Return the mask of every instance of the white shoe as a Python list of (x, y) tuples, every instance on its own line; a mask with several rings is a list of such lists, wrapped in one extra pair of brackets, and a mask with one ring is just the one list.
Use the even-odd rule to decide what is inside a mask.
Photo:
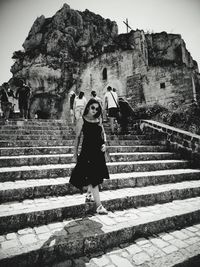
[(108, 212), (101, 204), (96, 210), (97, 213), (101, 215), (103, 214), (107, 215), (105, 214), (108, 214)]

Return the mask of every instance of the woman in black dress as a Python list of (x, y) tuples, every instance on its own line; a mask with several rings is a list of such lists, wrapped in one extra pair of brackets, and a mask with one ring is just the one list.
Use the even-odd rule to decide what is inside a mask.
[[(107, 210), (102, 206), (100, 199), (99, 190), (99, 186), (103, 181), (103, 179), (109, 179), (109, 175), (108, 170), (106, 165), (104, 153), (106, 148), (105, 144), (106, 140), (106, 137), (101, 120), (102, 109), (99, 102), (94, 99), (90, 99), (87, 104), (84, 111), (82, 119), (78, 119), (76, 127), (76, 137), (74, 155), (76, 165), (71, 174), (70, 183), (81, 190), (82, 190), (84, 186), (88, 186), (88, 190), (86, 198), (86, 201), (92, 201), (92, 194), (97, 208), (97, 213), (102, 214), (107, 214)], [(80, 142), (81, 134), (83, 134), (83, 140), (80, 155), (78, 155), (78, 147)]]

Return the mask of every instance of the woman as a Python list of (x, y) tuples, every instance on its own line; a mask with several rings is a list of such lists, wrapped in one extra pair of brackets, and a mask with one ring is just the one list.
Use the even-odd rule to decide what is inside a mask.
[(84, 110), (86, 105), (87, 101), (84, 95), (84, 92), (81, 91), (77, 97), (75, 98), (74, 103), (74, 113), (76, 121), (77, 121), (82, 117), (83, 113)]
[[(102, 109), (98, 101), (94, 99), (90, 99), (87, 104), (84, 111), (82, 119), (77, 122), (76, 129), (76, 137), (74, 155), (75, 160), (77, 163), (71, 174), (70, 183), (82, 191), (84, 186), (88, 186), (88, 191), (86, 197), (86, 202), (92, 201), (92, 194), (97, 208), (96, 210), (98, 214), (108, 214), (107, 210), (102, 206), (100, 199), (99, 190), (99, 186), (103, 181), (104, 178), (109, 180), (109, 175), (105, 160), (104, 151), (105, 153), (106, 145), (105, 147), (106, 138), (105, 134), (100, 118), (102, 111)], [(81, 133), (83, 133), (83, 139), (81, 152), (78, 157), (78, 148), (80, 141)]]

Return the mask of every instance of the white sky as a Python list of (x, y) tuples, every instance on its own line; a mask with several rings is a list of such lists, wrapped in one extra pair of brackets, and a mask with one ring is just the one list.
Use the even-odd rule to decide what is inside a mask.
[(22, 45), (35, 19), (43, 14), (46, 18), (53, 16), (66, 2), (73, 9), (83, 11), (87, 9), (106, 18), (117, 21), (119, 33), (126, 33), (126, 27), (123, 23), (127, 17), (130, 25), (133, 29), (143, 29), (144, 31), (157, 32), (165, 31), (169, 33), (174, 33), (181, 34), (185, 42), (187, 48), (192, 55), (193, 59), (197, 61), (200, 69), (200, 0), (0, 0), (0, 35), (1, 39), (0, 46), (0, 85), (11, 77), (10, 68), (14, 61), (11, 59), (13, 52), (22, 49)]

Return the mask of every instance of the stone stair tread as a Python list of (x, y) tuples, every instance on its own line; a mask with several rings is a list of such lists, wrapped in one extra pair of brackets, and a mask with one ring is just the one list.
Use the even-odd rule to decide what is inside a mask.
[[(37, 259), (40, 253), (40, 260), (51, 262), (59, 257), (63, 254), (65, 258), (76, 255), (82, 256), (95, 251), (101, 251), (105, 249), (126, 243), (131, 241), (146, 234), (150, 235), (152, 229), (156, 228), (158, 233), (162, 233), (163, 231), (172, 230), (172, 226), (166, 222), (174, 222), (174, 227), (184, 227), (188, 226), (188, 222), (182, 220), (179, 226), (175, 218), (183, 216), (190, 216), (196, 212), (200, 213), (200, 197), (188, 199), (162, 204), (138, 208), (132, 208), (121, 211), (108, 212), (108, 215), (100, 215), (96, 214), (92, 216), (79, 219), (71, 219), (60, 222), (53, 223), (31, 228), (21, 229), (15, 232), (0, 236), (0, 261), (8, 259), (8, 261), (14, 257), (16, 262), (22, 261), (24, 264), (24, 258), (19, 256), (30, 253), (26, 259), (26, 265), (22, 266), (28, 266), (33, 259), (33, 255)], [(191, 229), (191, 234), (199, 231), (199, 227), (191, 226), (181, 233), (188, 234), (188, 229)], [(49, 250), (49, 253), (44, 254), (44, 249)], [(59, 253), (54, 256), (53, 253)], [(50, 257), (47, 259), (47, 254)], [(43, 253), (44, 259), (41, 255)], [(15, 266), (11, 260), (12, 265)], [(10, 265), (3, 265), (6, 266), (12, 266)], [(32, 258), (31, 253), (33, 253)]]
[(71, 157), (74, 155), (70, 153), (66, 153), (64, 154), (41, 154), (27, 155), (11, 156), (0, 156), (0, 160), (5, 159), (14, 159), (18, 158), (16, 159), (31, 158), (39, 158), (37, 157), (43, 158), (58, 157)]
[(107, 146), (108, 148), (111, 147), (134, 147), (132, 148), (139, 147), (159, 147), (164, 146), (165, 148), (165, 145), (139, 145), (133, 146), (129, 145), (131, 146), (123, 145), (124, 146), (117, 145), (119, 146)]
[[(4, 147), (0, 147), (0, 151), (9, 150), (14, 150), (18, 149), (23, 150), (28, 149), (26, 150), (35, 149), (48, 149), (65, 148), (74, 148), (74, 146), (69, 146), (59, 145), (61, 146), (55, 145), (57, 146), (28, 146), (30, 147), (24, 146), (26, 147), (21, 146), (17, 147), (17, 146)], [(107, 148), (120, 148), (118, 147), (127, 148), (136, 148), (140, 147), (142, 148), (151, 147), (155, 148), (160, 147), (166, 147), (163, 145), (132, 145), (108, 145)]]
[[(68, 168), (73, 168), (75, 165), (75, 163), (69, 163), (67, 164), (54, 164), (42, 165), (24, 166), (20, 166), (14, 167), (16, 166), (8, 167), (1, 167), (0, 169), (0, 173), (7, 172), (18, 171), (43, 170), (49, 169)], [(107, 165), (108, 166), (130, 165), (139, 164), (143, 165), (146, 164), (166, 163), (186, 163), (189, 161), (185, 160), (175, 160), (171, 159), (173, 160), (158, 160), (140, 161), (131, 161), (113, 162), (108, 162)]]
[[(0, 150), (0, 155), (2, 156), (23, 155), (44, 154), (56, 154), (65, 153), (69, 151), (72, 153), (74, 148), (73, 144), (70, 146), (42, 146), (18, 147), (1, 147)], [(120, 152), (126, 151), (129, 152), (139, 151), (144, 152), (153, 152), (151, 151), (158, 152), (167, 152), (167, 150), (166, 146), (162, 145), (135, 145), (137, 146), (125, 145), (111, 146), (107, 145), (107, 150), (109, 153), (113, 153), (117, 151)]]
[[(74, 139), (59, 140), (59, 141), (55, 139), (56, 140), (19, 140), (1, 141), (0, 139), (0, 146), (3, 147), (26, 147), (24, 146), (31, 147), (39, 147), (50, 146), (48, 147), (57, 146), (61, 146), (59, 147), (66, 146), (70, 146), (74, 145)], [(107, 142), (107, 146), (113, 145), (117, 146), (118, 145), (136, 145), (134, 146), (143, 145), (149, 145), (153, 146), (156, 145), (160, 145), (162, 146), (166, 144), (162, 141), (154, 140), (146, 140), (122, 139), (112, 139), (114, 140), (108, 139)]]
[(29, 149), (27, 150), (34, 149), (44, 149), (42, 148), (46, 149), (61, 148), (72, 148), (75, 146), (66, 146), (60, 145), (62, 146), (49, 146), (51, 147), (47, 146), (40, 146), (36, 147), (38, 146), (34, 146), (26, 147), (28, 146), (23, 147), (23, 146), (18, 147), (16, 146), (17, 147), (13, 146), (12, 148), (12, 146), (8, 147), (0, 147), (0, 151), (3, 150), (9, 150), (22, 149), (20, 150)]
[(109, 154), (110, 156), (119, 155), (154, 155), (156, 154), (161, 155), (165, 154), (163, 155), (173, 155), (177, 153), (169, 152), (110, 152)]
[[(62, 147), (65, 148), (72, 147), (72, 148), (75, 146), (62, 146), (64, 145), (59, 146), (55, 145), (57, 146), (50, 146), (52, 147), (46, 146), (35, 146), (25, 147), (27, 146), (23, 147), (22, 146), (18, 147), (16, 146), (10, 147), (12, 146), (8, 147), (0, 147), (0, 150), (4, 150), (11, 149), (9, 150), (16, 149), (35, 149), (40, 148), (38, 149), (47, 148), (58, 148)], [(132, 148), (139, 147), (150, 147), (148, 146), (156, 147), (165, 146), (163, 145), (110, 145), (106, 147), (115, 147), (113, 148), (122, 147), (134, 147)]]
[[(15, 159), (32, 158), (36, 158), (40, 157), (42, 158), (59, 157), (73, 157), (73, 154), (71, 153), (67, 153), (63, 154), (40, 154), (28, 155), (10, 156), (0, 156), (0, 160), (7, 159)], [(114, 153), (109, 153), (110, 156), (125, 155), (173, 155), (177, 153), (167, 152), (116, 152)]]
[[(46, 178), (38, 179), (20, 180), (5, 182), (0, 182), (0, 192), (6, 190), (22, 189), (26, 188), (35, 187), (45, 186), (58, 185), (64, 185), (69, 183), (69, 181), (70, 177), (59, 177), (57, 178)], [(190, 174), (200, 174), (200, 170), (198, 169), (170, 169), (168, 170), (162, 170), (143, 172), (136, 172), (122, 173), (118, 173), (110, 174), (110, 180), (119, 179), (137, 178), (144, 177), (153, 177), (157, 176), (157, 177), (165, 175)]]
[[(41, 211), (54, 209), (59, 208), (75, 206), (79, 205), (84, 204), (85, 199), (85, 195), (77, 194), (72, 194), (74, 195), (56, 196), (44, 198), (38, 198), (30, 200), (16, 201), (15, 203), (9, 202), (3, 203), (5, 204), (0, 205), (0, 218), (2, 217), (20, 214), (25, 213)], [(102, 202), (113, 200), (121, 198), (131, 197), (138, 196), (144, 196), (158, 193), (162, 193), (169, 192), (173, 190), (177, 190), (195, 188), (200, 188), (200, 180), (195, 180), (193, 181), (187, 181), (176, 183), (164, 184), (160, 185), (156, 185), (144, 187), (126, 188), (111, 190), (101, 191), (101, 198)]]
[(109, 165), (116, 165), (114, 164), (120, 165), (127, 164), (131, 165), (136, 164), (148, 164), (146, 163), (150, 164), (163, 163), (177, 163), (175, 162), (180, 163), (182, 162), (185, 163), (189, 161), (185, 160), (175, 160), (172, 159), (168, 160), (150, 160), (146, 161), (148, 160), (144, 161), (145, 160), (141, 161), (132, 161), (124, 162), (126, 161), (122, 162), (110, 162), (106, 164)]
[(117, 173), (109, 175), (112, 177), (111, 179), (117, 178), (118, 179), (122, 178), (120, 179), (131, 177), (136, 177), (153, 176), (160, 176), (170, 174), (168, 175), (173, 174), (171, 175), (186, 173), (200, 173), (200, 169), (171, 169), (167, 170), (162, 170), (143, 172), (137, 172), (121, 173)]
[[(72, 194), (77, 192), (76, 188), (71, 189), (69, 182), (70, 177), (59, 177), (55, 178), (48, 178), (24, 180), (20, 180), (5, 182), (0, 182), (0, 198), (2, 202), (6, 202), (10, 201), (12, 195), (14, 200), (21, 200), (27, 198), (27, 194), (29, 194), (31, 199), (34, 197), (52, 196), (55, 195), (55, 189), (58, 193), (61, 191), (60, 195)], [(199, 179), (200, 174), (200, 170), (194, 169), (172, 169), (168, 170), (164, 170), (145, 172), (138, 172), (122, 173), (110, 174), (110, 180), (104, 180), (103, 190), (108, 190), (118, 188), (134, 187), (138, 187), (157, 184), (161, 184), (165, 183), (195, 180)], [(13, 195), (13, 190), (17, 190), (15, 195)], [(153, 182), (152, 178), (155, 181), (155, 177), (157, 181)], [(18, 196), (20, 193), (20, 197)]]

